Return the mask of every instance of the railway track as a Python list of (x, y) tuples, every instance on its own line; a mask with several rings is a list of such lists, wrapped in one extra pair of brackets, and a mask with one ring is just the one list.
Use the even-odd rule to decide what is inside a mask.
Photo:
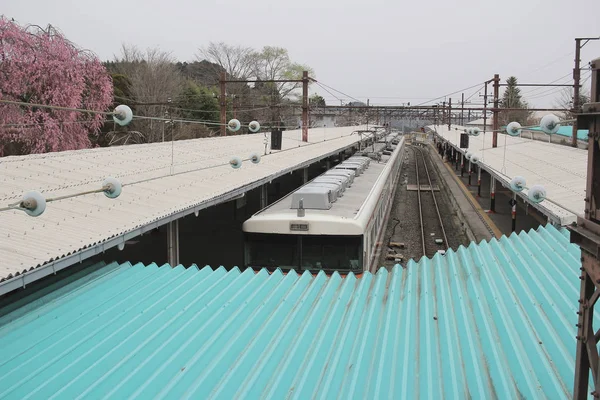
[[(422, 254), (427, 257), (432, 257), (438, 250), (450, 248), (439, 206), (436, 197), (431, 174), (427, 165), (427, 156), (422, 150), (414, 146), (410, 146), (414, 153), (417, 193), (418, 207), (422, 250)], [(421, 185), (427, 185), (429, 189), (422, 189)], [(441, 239), (442, 243), (435, 243)]]

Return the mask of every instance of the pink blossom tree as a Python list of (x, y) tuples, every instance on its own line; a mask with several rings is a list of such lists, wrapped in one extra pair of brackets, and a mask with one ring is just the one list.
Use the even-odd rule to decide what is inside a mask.
[[(51, 26), (45, 29), (35, 26), (23, 27), (0, 16), (0, 99), (106, 112), (112, 101), (112, 82), (110, 76), (96, 56), (88, 52), (79, 49), (59, 32)], [(39, 153), (86, 148), (91, 146), (90, 135), (97, 135), (107, 117), (101, 114), (97, 114), (0, 103), (0, 155)]]

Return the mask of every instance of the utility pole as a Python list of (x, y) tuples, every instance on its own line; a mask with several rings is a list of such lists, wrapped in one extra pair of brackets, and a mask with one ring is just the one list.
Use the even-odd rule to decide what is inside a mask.
[(449, 98), (448, 111), (448, 130), (451, 130), (452, 114), (451, 115), (452, 104), (452, 100), (453, 99)]
[(493, 134), (492, 147), (495, 148), (497, 147), (497, 142), (499, 126), (499, 83), (500, 81), (499, 74), (495, 74), (493, 79), (494, 85), (494, 102), (493, 119), (492, 124)]
[[(575, 62), (575, 66), (573, 70), (573, 78), (574, 82), (573, 89), (573, 104), (572, 113), (574, 114), (579, 112), (580, 83), (580, 59), (581, 39), (576, 37)], [(576, 118), (572, 126), (572, 139), (571, 143), (572, 147), (577, 147), (577, 138), (578, 124)]]
[[(576, 38), (575, 61), (575, 66), (573, 70), (573, 78), (574, 82), (573, 87), (573, 104), (572, 113), (575, 114), (580, 112), (581, 104), (579, 104), (580, 100), (580, 52), (581, 48), (591, 40), (600, 40), (600, 36), (596, 38)], [(578, 123), (576, 117), (572, 127), (572, 141), (571, 145), (574, 147), (577, 147), (577, 139)], [(583, 44), (580, 43), (584, 40)]]
[[(487, 86), (490, 81), (486, 81), (484, 85), (484, 92), (483, 121), (483, 132), (485, 136), (487, 125)], [(495, 147), (494, 145), (493, 143), (493, 147)]]
[[(590, 104), (579, 111), (577, 117), (579, 124), (583, 128), (588, 128), (590, 136), (588, 149), (585, 206), (585, 215), (577, 217), (577, 223), (569, 225), (570, 237), (570, 242), (578, 245), (581, 251), (580, 281), (580, 293), (578, 301), (577, 341), (575, 363), (574, 390), (573, 398), (578, 400), (589, 399), (591, 394), (594, 398), (599, 398), (600, 382), (598, 375), (600, 368), (600, 358), (598, 352), (598, 345), (600, 336), (594, 323), (595, 308), (600, 292), (600, 259), (598, 250), (600, 246), (600, 212), (598, 208), (600, 196), (599, 176), (600, 166), (600, 115), (594, 107), (600, 100), (600, 58), (591, 62), (592, 70)], [(590, 375), (594, 378), (591, 385), (594, 390), (590, 393), (588, 388)], [(572, 302), (576, 304), (573, 297)]]
[(441, 125), (443, 125), (445, 124), (446, 116), (446, 101), (442, 102), (442, 118)]
[(462, 93), (461, 96), (461, 126), (464, 126), (464, 93)]
[(220, 131), (221, 136), (226, 136), (226, 105), (227, 107), (226, 100), (226, 72), (221, 72), (219, 83), (220, 85)]
[(236, 102), (236, 95), (232, 95), (232, 104), (233, 118), (236, 118), (237, 120), (237, 114), (235, 100)]
[(308, 71), (303, 71), (302, 84), (302, 142), (308, 142), (308, 102), (309, 104), (308, 97), (308, 85), (309, 81), (308, 76)]
[(368, 108), (370, 104), (370, 99), (367, 99), (367, 103), (366, 120), (367, 129), (368, 131), (369, 119), (369, 108)]

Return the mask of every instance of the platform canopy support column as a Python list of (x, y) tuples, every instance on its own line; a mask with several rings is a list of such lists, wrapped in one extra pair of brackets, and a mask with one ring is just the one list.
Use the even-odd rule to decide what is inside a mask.
[(517, 196), (515, 192), (511, 201), (512, 208), (511, 211), (512, 222), (511, 229), (512, 232), (515, 232), (516, 228), (517, 205)]
[(495, 202), (496, 182), (494, 176), (490, 175), (490, 207), (489, 211), (493, 213), (495, 213)]
[(260, 205), (261, 209), (262, 209), (268, 206), (268, 186), (265, 184), (264, 184), (260, 186)]
[(471, 186), (472, 182), (472, 165), (470, 160), (468, 163), (468, 186)]
[(167, 230), (168, 252), (168, 262), (172, 267), (176, 267), (179, 263), (179, 237), (178, 220), (174, 220), (167, 224)]
[(478, 192), (477, 196), (480, 197), (481, 197), (481, 167), (478, 166), (477, 168), (478, 172)]

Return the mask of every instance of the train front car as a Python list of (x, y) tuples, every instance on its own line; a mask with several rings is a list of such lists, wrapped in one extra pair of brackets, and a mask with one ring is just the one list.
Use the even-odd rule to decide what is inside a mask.
[(318, 272), (323, 271), (329, 274), (337, 271), (342, 274), (350, 272), (359, 273), (375, 268), (388, 214), (392, 204), (404, 154), (404, 138), (398, 137), (397, 145), (391, 144), (396, 135), (389, 135), (383, 143), (376, 143), (363, 153), (373, 157), (354, 156), (334, 167), (278, 201), (256, 213), (243, 224), (245, 239), (245, 267), (260, 268)]

